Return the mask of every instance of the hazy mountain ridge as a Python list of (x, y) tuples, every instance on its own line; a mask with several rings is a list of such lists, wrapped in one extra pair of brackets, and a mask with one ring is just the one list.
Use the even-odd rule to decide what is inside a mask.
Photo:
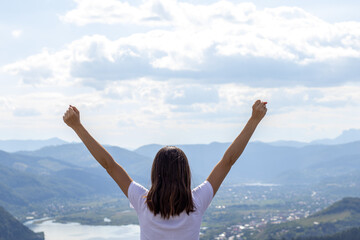
[[(338, 176), (350, 173), (357, 169), (360, 169), (360, 142), (356, 142), (338, 145), (313, 145), (302, 147), (293, 147), (273, 146), (269, 144), (257, 142), (253, 142), (248, 145), (243, 154), (234, 166), (227, 178), (227, 183), (244, 182), (268, 182), (301, 184), (316, 181), (321, 181), (324, 177), (328, 177), (330, 173), (334, 173), (329, 176)], [(65, 144), (65, 145), (46, 147), (35, 151), (19, 152), (11, 156), (29, 156), (33, 158), (42, 157), (42, 165), (48, 165), (57, 168), (63, 168), (68, 169), (75, 166), (80, 169), (87, 168), (86, 170), (99, 175), (103, 176), (104, 171), (88, 151), (83, 144)], [(106, 146), (109, 152), (129, 173), (136, 180), (144, 184), (149, 184), (150, 174), (152, 162), (155, 155), (162, 145), (153, 144), (144, 146), (133, 151), (113, 146)], [(208, 175), (216, 164), (222, 157), (230, 143), (212, 143), (210, 144), (178, 145), (187, 155), (192, 170), (194, 182), (198, 183), (204, 180)], [(23, 167), (24, 162), (16, 162), (15, 166), (19, 168)]]
[[(304, 150), (302, 154), (303, 167), (290, 169), (279, 174), (274, 178), (275, 182), (284, 183), (284, 182), (291, 183), (307, 183), (320, 182), (326, 178), (334, 178), (342, 176), (346, 177), (348, 174), (357, 173), (360, 169), (360, 141), (338, 145), (332, 145), (330, 146), (326, 145), (310, 146), (299, 148), (300, 151)], [(301, 154), (300, 152), (295, 154)]]
[[(25, 206), (35, 201), (43, 199), (70, 198), (101, 194), (122, 194), (120, 190), (102, 167), (96, 161), (82, 143), (75, 144), (65, 144), (57, 146), (49, 146), (33, 151), (24, 151), (13, 153), (0, 152), (0, 205), (15, 207), (21, 205)], [(276, 146), (259, 142), (250, 142), (243, 154), (234, 166), (225, 180), (225, 184), (257, 182), (288, 184), (336, 184), (360, 186), (360, 141), (338, 145), (310, 145), (302, 147)], [(150, 182), (150, 174), (153, 158), (162, 145), (153, 144), (140, 147), (133, 151), (114, 146), (105, 146), (115, 160), (119, 162), (134, 180), (149, 188)], [(192, 172), (194, 186), (204, 181), (213, 168), (222, 157), (230, 143), (221, 143), (216, 142), (208, 144), (200, 144), (178, 145), (185, 152), (188, 157)]]
[(310, 142), (290, 141), (283, 140), (271, 142), (266, 143), (275, 146), (281, 146), (298, 147), (302, 147), (312, 145), (331, 145), (344, 144), (357, 141), (360, 141), (360, 129), (350, 129), (343, 131), (340, 135), (334, 138), (330, 139), (322, 139), (314, 140)]
[[(31, 209), (31, 205), (34, 203), (38, 204), (45, 201), (78, 198), (89, 196), (104, 195), (113, 195), (122, 196), (121, 191), (117, 185), (100, 165), (90, 154), (83, 144), (67, 144), (56, 146), (50, 146), (34, 151), (26, 151), (11, 153), (0, 151), (0, 204), (14, 212), (27, 208)], [(126, 168), (134, 179), (145, 185), (149, 184), (151, 160), (125, 149), (109, 146), (105, 146), (116, 160)]]
[[(83, 197), (92, 195), (105, 194), (114, 194), (118, 193), (119, 188), (112, 180), (103, 169), (99, 169), (97, 174), (87, 168), (81, 168), (62, 161), (48, 157), (41, 157), (27, 156), (15, 153), (7, 153), (0, 150), (0, 205), (4, 206), (12, 212), (21, 211), (26, 208), (31, 209), (32, 203), (40, 204), (45, 201), (52, 200), (60, 200)], [(19, 163), (23, 166), (19, 169)], [(43, 163), (46, 158), (46, 164)], [(55, 165), (49, 163), (55, 162)]]
[(331, 139), (321, 139), (312, 141), (311, 144), (328, 144), (332, 145), (348, 143), (358, 141), (360, 141), (360, 129), (350, 129), (343, 131), (338, 137)]
[[(230, 144), (231, 143), (222, 143), (214, 142), (209, 144), (190, 144), (178, 145), (176, 146), (183, 150), (187, 157), (191, 168), (193, 180), (197, 183), (199, 183), (205, 180), (215, 165), (222, 157), (224, 153)], [(159, 149), (165, 145), (153, 144), (149, 144), (151, 145), (146, 145), (134, 150), (134, 152), (152, 159), (153, 160), (155, 156)]]
[[(277, 146), (259, 142), (250, 142), (242, 155), (233, 167), (227, 178), (226, 182), (244, 182), (248, 181), (253, 182), (259, 181), (261, 182), (292, 183), (296, 184), (311, 183), (315, 181), (320, 181), (325, 177), (329, 176), (328, 172), (337, 173), (330, 176), (338, 176), (350, 173), (357, 169), (360, 169), (360, 142), (355, 142), (338, 145), (312, 145), (301, 147)], [(222, 157), (230, 143), (213, 143), (209, 144), (185, 145), (178, 145), (187, 155), (195, 180), (205, 179), (214, 166)], [(153, 158), (162, 145), (153, 144), (144, 146), (134, 151), (145, 156)]]
[[(65, 163), (71, 164), (81, 169), (86, 168), (87, 171), (103, 176), (107, 175), (105, 171), (99, 163), (94, 158), (83, 143), (72, 143), (58, 146), (48, 146), (35, 151), (22, 151), (15, 153), (17, 154), (26, 156), (48, 158), (46, 157), (57, 159)], [(137, 180), (143, 184), (148, 184), (150, 180), (150, 171), (152, 160), (127, 149), (114, 146), (105, 145), (106, 150), (110, 153), (115, 160), (134, 176)]]

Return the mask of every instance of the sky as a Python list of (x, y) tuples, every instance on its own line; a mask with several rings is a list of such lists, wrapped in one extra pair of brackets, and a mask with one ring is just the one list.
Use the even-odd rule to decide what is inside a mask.
[(99, 142), (133, 149), (142, 145), (154, 143), (171, 145), (218, 142), (230, 142), (239, 134), (251, 115), (251, 106), (258, 99), (268, 102), (268, 111), (252, 139), (266, 142), (280, 140), (308, 141), (325, 138), (334, 138), (347, 129), (360, 128), (360, 24), (360, 2), (355, 0), (333, 1), (287, 0), (259, 1), (201, 0), (194, 1), (164, 0), (131, 1), (109, 0), (25, 0), (2, 1), (0, 12), (0, 139), (43, 139), (58, 137), (68, 141), (79, 141), (75, 133), (63, 123), (62, 116), (70, 103), (80, 110), (82, 123)]

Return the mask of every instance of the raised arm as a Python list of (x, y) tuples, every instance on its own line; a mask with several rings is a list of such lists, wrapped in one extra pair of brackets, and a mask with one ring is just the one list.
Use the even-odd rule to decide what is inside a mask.
[(266, 107), (266, 102), (262, 102), (258, 99), (254, 104), (252, 108), (252, 115), (242, 131), (233, 142), (226, 151), (223, 157), (217, 164), (212, 171), (207, 179), (213, 187), (214, 196), (233, 165), (241, 155), (250, 139), (257, 126), (265, 115), (267, 110)]
[(132, 180), (125, 171), (112, 157), (88, 132), (83, 126), (80, 121), (80, 114), (77, 108), (70, 105), (63, 117), (64, 122), (75, 131), (75, 132), (79, 137), (96, 160), (100, 163), (102, 167), (104, 167), (109, 174), (119, 186), (125, 195), (127, 196), (128, 188)]

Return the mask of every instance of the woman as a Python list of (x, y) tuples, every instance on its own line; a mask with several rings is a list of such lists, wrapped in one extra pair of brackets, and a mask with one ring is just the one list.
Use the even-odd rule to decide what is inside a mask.
[(137, 212), (141, 231), (140, 238), (145, 239), (157, 240), (164, 239), (178, 239), (195, 240), (199, 239), (199, 235), (202, 216), (209, 205), (232, 166), (240, 156), (257, 126), (266, 113), (266, 102), (262, 102), (257, 99), (252, 108), (252, 115), (242, 131), (226, 151), (223, 157), (217, 164), (206, 180), (191, 192), (191, 176), (188, 161), (184, 153), (179, 148), (173, 147), (165, 147), (159, 150), (155, 157), (152, 167), (151, 174), (151, 181), (152, 185), (149, 191), (142, 186), (132, 180), (127, 173), (112, 157), (87, 131), (80, 122), (80, 115), (77, 108), (70, 105), (63, 117), (64, 122), (73, 129), (83, 142), (94, 157), (106, 170), (109, 174), (119, 186)]

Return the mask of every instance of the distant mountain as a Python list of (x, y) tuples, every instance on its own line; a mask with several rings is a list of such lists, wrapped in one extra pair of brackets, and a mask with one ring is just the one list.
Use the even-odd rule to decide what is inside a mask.
[(315, 140), (310, 142), (289, 141), (283, 140), (271, 142), (266, 142), (266, 144), (272, 145), (272, 146), (285, 147), (295, 147), (299, 148), (311, 145), (333, 145), (349, 143), (353, 142), (360, 141), (360, 129), (350, 129), (342, 132), (338, 137), (330, 139), (328, 138)]
[(296, 147), (300, 148), (305, 146), (312, 145), (333, 145), (351, 143), (351, 142), (360, 141), (360, 129), (350, 129), (342, 132), (338, 137), (331, 139), (322, 139), (316, 140), (309, 142), (289, 141), (281, 140), (280, 141), (268, 142), (266, 143), (274, 146), (279, 146)]
[(154, 158), (156, 154), (161, 148), (165, 146), (166, 145), (154, 144), (148, 144), (150, 145), (145, 145), (138, 148), (134, 150), (134, 152), (152, 159), (154, 159)]
[[(62, 145), (45, 147), (39, 150), (33, 151), (26, 151), (11, 153), (0, 151), (0, 204), (14, 212), (21, 214), (28, 208), (27, 212), (34, 204), (38, 205), (44, 202), (77, 199), (84, 197), (88, 197), (110, 195), (123, 196), (119, 187), (101, 166), (92, 156), (83, 144), (64, 144)], [(152, 161), (148, 158), (131, 151), (122, 148), (110, 146), (105, 146), (112, 155), (128, 172), (136, 181), (148, 187), (150, 182), (150, 172)]]
[[(346, 182), (353, 182), (360, 183), (360, 154), (355, 154), (353, 155), (345, 155), (332, 158), (327, 161), (320, 162), (316, 162), (304, 168), (294, 169), (281, 173), (276, 177), (274, 178), (274, 182), (281, 183), (295, 184), (300, 183), (307, 184), (320, 182), (324, 184), (328, 184), (333, 183), (342, 184)], [(350, 175), (353, 179), (348, 179)]]
[[(265, 182), (285, 184), (299, 184), (320, 183), (324, 178), (345, 176), (360, 169), (360, 141), (338, 145), (310, 145), (303, 147), (289, 147), (279, 146), (258, 142), (250, 142), (244, 152), (231, 171), (225, 181), (229, 184), (243, 182)], [(17, 152), (14, 156), (27, 156), (41, 161), (27, 166), (27, 172), (35, 168), (39, 171), (45, 167), (51, 168), (67, 168), (66, 163), (81, 169), (83, 168), (95, 174), (106, 174), (82, 143), (77, 144), (66, 144), (58, 146), (50, 146), (34, 151), (25, 151)], [(162, 145), (153, 144), (143, 146), (133, 151), (113, 146), (104, 146), (110, 153), (136, 181), (149, 186), (151, 167), (154, 157)], [(178, 145), (188, 157), (195, 185), (205, 180), (217, 163), (223, 156), (230, 143), (213, 142), (209, 144)], [(11, 167), (18, 169), (25, 168), (24, 162), (16, 161)]]
[(0, 239), (3, 240), (44, 240), (44, 234), (42, 233), (35, 233), (22, 224), (17, 220), (9, 213), (2, 207), (0, 205)]
[[(56, 199), (68, 199), (100, 194), (121, 194), (118, 187), (108, 175), (106, 171), (96, 161), (82, 143), (80, 144), (65, 144), (57, 146), (49, 146), (33, 151), (23, 151), (14, 153), (0, 152), (0, 204), (13, 209), (18, 209), (38, 201)], [(259, 142), (253, 142), (248, 145), (243, 154), (233, 167), (226, 179), (224, 184), (231, 184), (255, 182), (287, 184), (315, 184), (349, 186), (349, 188), (342, 187), (341, 191), (353, 191), (360, 188), (360, 141), (338, 145), (311, 145), (303, 147), (293, 147), (275, 146)], [(149, 188), (151, 166), (155, 155), (162, 146), (154, 144), (144, 146), (133, 151), (113, 146), (105, 146), (115, 160), (119, 162), (134, 180)], [(192, 173), (193, 187), (205, 180), (231, 143), (214, 143), (207, 144), (179, 145), (188, 157)]]
[(259, 234), (256, 238), (265, 240), (272, 239), (282, 239), (286, 240), (297, 239), (301, 239), (311, 237), (317, 237), (335, 234), (351, 228), (360, 227), (360, 198), (344, 198), (325, 209), (312, 215), (307, 218), (297, 220), (278, 224), (271, 224), (266, 227), (264, 231)]
[(86, 166), (82, 168), (72, 164), (56, 159), (49, 157), (40, 157), (28, 156), (15, 153), (7, 153), (0, 150), (0, 204), (14, 212), (20, 212), (34, 204), (40, 204), (43, 202), (54, 200), (67, 200), (90, 196), (103, 195), (105, 194), (110, 195), (119, 194), (121, 191), (114, 181), (110, 178), (104, 169), (98, 169), (94, 171)]
[(311, 144), (311, 143), (295, 141), (291, 141), (279, 140), (281, 141), (267, 142), (267, 144), (274, 146), (281, 146), (292, 147), (296, 147), (298, 148), (306, 146)]
[[(208, 144), (198, 144), (178, 145), (176, 146), (183, 150), (187, 157), (188, 158), (192, 173), (192, 177), (195, 185), (196, 185), (204, 181), (218, 161), (222, 158), (223, 154), (230, 144), (231, 143), (222, 143), (215, 142)], [(149, 145), (145, 145), (133, 151), (139, 154), (148, 157), (152, 162), (156, 154), (163, 145), (153, 144)]]
[(47, 156), (34, 156), (16, 153), (11, 153), (5, 152), (0, 150), (0, 164), (18, 170), (22, 172), (32, 173), (42, 175), (49, 175), (53, 172), (59, 171), (65, 169), (72, 169), (77, 167), (73, 164), (63, 161)]
[[(92, 171), (95, 173), (104, 172), (104, 170), (101, 166), (93, 157), (83, 143), (73, 143), (71, 144), (65, 144), (58, 146), (51, 146), (45, 147), (41, 149), (33, 151), (25, 151), (17, 152), (17, 154), (22, 155), (31, 156), (36, 158), (40, 157), (42, 158), (47, 157), (60, 160), (67, 163), (74, 165), (80, 168), (93, 168), (88, 170)], [(148, 184), (150, 181), (150, 172), (152, 161), (151, 159), (147, 157), (126, 149), (114, 146), (105, 145), (106, 150), (111, 154), (113, 158), (135, 177), (136, 180), (144, 184)]]
[(27, 151), (31, 151), (39, 149), (46, 146), (54, 146), (63, 144), (67, 143), (67, 142), (58, 138), (50, 138), (52, 139), (42, 140), (0, 140), (0, 150), (6, 151), (6, 152)]
[(342, 132), (342, 134), (337, 137), (333, 139), (324, 139), (312, 141), (311, 144), (327, 144), (332, 145), (348, 143), (358, 141), (360, 141), (360, 129), (350, 129)]
[[(227, 183), (248, 182), (270, 182), (284, 184), (301, 184), (318, 183), (328, 177), (345, 176), (356, 171), (360, 171), (360, 141), (338, 145), (311, 145), (303, 147), (295, 147), (273, 146), (274, 145), (258, 142), (251, 142), (246, 148), (239, 160), (235, 163), (226, 180)], [(185, 153), (188, 157), (195, 182), (203, 181), (209, 174), (215, 165), (222, 157), (230, 143), (219, 143), (215, 142), (210, 144), (178, 145)], [(153, 159), (155, 155), (162, 145), (153, 144), (140, 147), (135, 152)]]

